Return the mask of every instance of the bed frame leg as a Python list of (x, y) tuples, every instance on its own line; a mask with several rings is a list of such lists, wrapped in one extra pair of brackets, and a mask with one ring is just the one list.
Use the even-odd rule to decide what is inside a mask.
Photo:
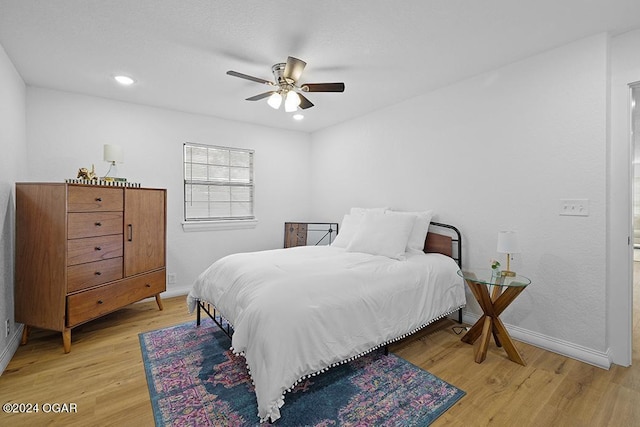
[(384, 348), (384, 355), (387, 356), (389, 355), (389, 350), (388, 345), (385, 345)]
[(208, 303), (198, 299), (197, 304), (197, 309), (196, 326), (201, 326), (201, 311), (204, 311), (211, 319), (220, 329), (226, 335), (232, 340), (231, 325), (227, 322), (222, 322), (224, 320), (220, 314), (216, 319), (216, 311), (215, 306), (213, 306)]
[(462, 312), (462, 308), (459, 308), (458, 313), (458, 323), (462, 324), (463, 322)]
[(198, 299), (197, 304), (197, 314), (196, 325), (199, 326), (200, 326), (201, 322), (201, 303)]

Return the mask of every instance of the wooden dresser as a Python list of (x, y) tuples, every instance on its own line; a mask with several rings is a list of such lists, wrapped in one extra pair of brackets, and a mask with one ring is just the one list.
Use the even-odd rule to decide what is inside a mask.
[(26, 344), (31, 326), (62, 332), (65, 354), (71, 350), (71, 328), (145, 298), (155, 296), (159, 309), (162, 310), (161, 292), (166, 291), (166, 189), (127, 188), (57, 183), (16, 183), (15, 321), (25, 325), (21, 343)]

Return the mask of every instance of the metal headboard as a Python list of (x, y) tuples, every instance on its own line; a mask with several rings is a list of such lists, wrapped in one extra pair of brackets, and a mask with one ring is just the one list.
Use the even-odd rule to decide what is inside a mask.
[(452, 225), (448, 224), (431, 221), (430, 224), (438, 227), (446, 228), (451, 230), (456, 234), (456, 238), (452, 237), (452, 243), (455, 243), (457, 247), (457, 252), (451, 256), (456, 262), (461, 269), (462, 267), (462, 237), (459, 229)]

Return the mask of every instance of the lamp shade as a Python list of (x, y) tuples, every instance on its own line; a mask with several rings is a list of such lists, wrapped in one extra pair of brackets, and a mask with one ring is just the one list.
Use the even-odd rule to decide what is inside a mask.
[(267, 101), (268, 105), (275, 109), (279, 109), (280, 106), (282, 101), (282, 96), (280, 93), (274, 92), (268, 99)]
[(123, 163), (124, 157), (123, 150), (121, 146), (109, 144), (104, 144), (103, 149), (103, 157), (104, 161), (111, 162)]
[(289, 91), (286, 96), (285, 103), (285, 111), (288, 112), (292, 112), (296, 111), (301, 102), (301, 100), (298, 94), (293, 91)]
[(497, 253), (506, 253), (508, 254), (519, 253), (520, 251), (516, 232), (512, 231), (499, 231), (498, 235), (497, 248)]

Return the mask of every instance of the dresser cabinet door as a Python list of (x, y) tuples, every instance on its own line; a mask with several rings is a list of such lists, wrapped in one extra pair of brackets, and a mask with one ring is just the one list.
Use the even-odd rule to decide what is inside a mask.
[(124, 267), (125, 277), (160, 268), (165, 266), (165, 245), (166, 203), (164, 190), (144, 189), (132, 189), (126, 188), (125, 193)]

